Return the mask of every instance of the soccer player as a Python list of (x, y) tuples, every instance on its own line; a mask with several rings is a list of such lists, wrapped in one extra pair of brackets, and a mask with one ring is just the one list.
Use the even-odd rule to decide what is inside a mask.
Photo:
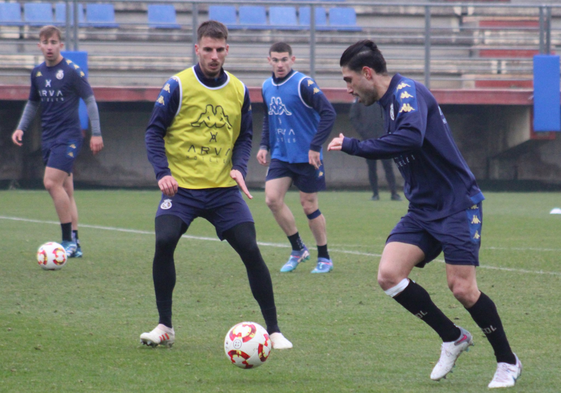
[(228, 242), (240, 256), (246, 268), (251, 290), (260, 307), (274, 348), (279, 349), (292, 348), (292, 343), (285, 338), (279, 329), (271, 276), (257, 245), (255, 227), (251, 213), (240, 192), (238, 186), (248, 198), (252, 199), (244, 181), (252, 142), (252, 113), (248, 90), (242, 82), (222, 68), (229, 50), (227, 29), (222, 23), (210, 20), (198, 26), (195, 48), (199, 63), (171, 77), (165, 84), (155, 104), (145, 137), (149, 162), (153, 165), (162, 197), (155, 218), (156, 243), (153, 264), (153, 277), (159, 321), (156, 328), (140, 336), (141, 344), (171, 346), (176, 339), (172, 323), (172, 295), (176, 280), (174, 253), (179, 240), (195, 218), (202, 217), (214, 225), (219, 238)]
[(408, 211), (391, 232), (387, 240), (378, 269), (378, 282), (382, 289), (406, 309), (429, 325), (442, 338), (441, 355), (431, 374), (431, 379), (440, 380), (450, 372), (460, 354), (473, 344), (473, 337), (466, 329), (457, 326), (434, 304), (426, 290), (408, 277), (414, 266), (422, 267), (443, 252), (446, 264), (447, 283), (455, 298), (462, 304), (485, 335), (493, 348), (498, 365), (488, 388), (512, 387), (521, 373), (522, 365), (511, 349), (495, 304), (489, 297), (478, 289), (476, 275), (481, 237), (483, 196), (471, 172), (453, 140), (447, 121), (434, 97), (424, 85), (398, 74), (388, 75), (384, 57), (374, 42), (364, 39), (348, 47), (341, 56), (340, 65), (348, 93), (356, 97), (363, 104), (368, 106), (378, 102), (384, 109), (386, 134), (378, 138), (361, 141), (341, 135), (330, 142), (327, 150), (340, 150), (352, 155), (373, 159), (394, 158), (405, 181), (405, 194), (410, 203)]
[[(318, 192), (326, 189), (325, 176), (322, 160), (322, 145), (327, 139), (333, 127), (336, 115), (332, 106), (312, 78), (292, 69), (295, 59), (291, 46), (283, 42), (277, 42), (270, 47), (268, 60), (274, 74), (262, 84), (262, 94), (266, 109), (263, 124), (261, 141), (256, 160), (262, 165), (269, 165), (265, 185), (266, 202), (277, 222), (287, 236), (292, 248), (291, 255), (280, 271), (290, 272), (296, 269), (299, 263), (309, 260), (310, 256), (308, 249), (300, 237), (293, 214), (284, 200), (287, 191), (293, 183), (300, 190), (300, 202), (307, 217), (309, 226), (317, 244), (318, 254), (317, 264), (311, 273), (327, 273), (333, 270), (333, 263), (328, 252), (326, 226), (325, 218), (319, 209), (318, 200)], [(272, 161), (268, 162), (268, 151)]]
[(57, 27), (51, 25), (42, 27), (39, 33), (40, 40), (38, 46), (46, 60), (32, 70), (30, 94), (17, 129), (12, 135), (13, 143), (22, 147), (24, 134), (29, 128), (41, 106), (42, 148), (43, 160), (46, 166), (43, 181), (45, 187), (53, 200), (61, 225), (62, 233), (62, 244), (69, 258), (79, 257), (83, 255), (78, 237), (78, 212), (74, 196), (73, 173), (74, 163), (82, 147), (83, 139), (78, 110), (80, 97), (85, 101), (89, 118), (91, 123), (92, 135), (90, 139), (90, 148), (94, 155), (99, 153), (104, 146), (101, 134), (98, 109), (93, 92), (83, 71), (74, 63), (61, 55), (62, 44), (62, 34)]

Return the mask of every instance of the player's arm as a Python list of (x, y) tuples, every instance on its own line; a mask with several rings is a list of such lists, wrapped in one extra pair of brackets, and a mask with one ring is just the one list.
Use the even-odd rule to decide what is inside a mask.
[(336, 113), (333, 107), (326, 97), (314, 81), (310, 78), (305, 78), (300, 85), (300, 93), (304, 102), (309, 106), (310, 106), (319, 114), (320, 119), (316, 133), (310, 144), (309, 153), (309, 163), (318, 169), (321, 164), (320, 157), (320, 152), (323, 144), (327, 139), (333, 128), (336, 117)]
[(170, 78), (163, 87), (154, 106), (145, 135), (145, 142), (147, 150), (148, 161), (152, 164), (160, 190), (167, 196), (173, 196), (177, 192), (178, 186), (177, 181), (172, 177), (165, 151), (165, 144), (164, 137), (166, 134), (167, 128), (171, 125), (179, 107), (181, 93), (178, 82), (174, 78)]
[(90, 141), (90, 148), (94, 155), (101, 151), (104, 147), (102, 135), (101, 136), (100, 120), (98, 108), (94, 95), (93, 94), (84, 100), (86, 105), (87, 112), (90, 122), (91, 126), (92, 134)]
[(257, 154), (257, 159), (260, 165), (268, 165), (267, 159), (268, 155), (270, 140), (269, 138), (270, 134), (269, 127), (268, 110), (268, 106), (262, 93), (263, 101), (265, 105), (265, 112), (263, 118), (262, 130), (261, 137), (261, 141), (259, 146), (259, 150)]
[(232, 169), (230, 175), (237, 183), (240, 188), (249, 199), (253, 199), (246, 186), (244, 178), (245, 179), (247, 172), (247, 165), (251, 151), (253, 131), (252, 112), (251, 104), (248, 90), (245, 87), (244, 100), (241, 111), (241, 123), (239, 135), (234, 145), (232, 153)]
[(33, 121), (39, 109), (40, 103), (39, 101), (28, 100), (25, 106), (20, 120), (18, 124), (17, 128), (12, 135), (12, 139), (13, 143), (21, 147), (23, 143), (22, 141), (24, 132), (26, 132)]

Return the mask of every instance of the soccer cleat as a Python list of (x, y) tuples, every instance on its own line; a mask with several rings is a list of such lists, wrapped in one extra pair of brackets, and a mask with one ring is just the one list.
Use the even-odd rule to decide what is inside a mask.
[(303, 263), (310, 259), (310, 255), (308, 250), (305, 244), (303, 249), (299, 251), (292, 250), (291, 254), (288, 261), (283, 266), (280, 270), (280, 272), (290, 272), (296, 269), (299, 263)]
[(273, 349), (288, 349), (293, 348), (293, 344), (287, 339), (286, 339), (282, 333), (278, 332), (270, 334), (270, 337), (272, 344)]
[(328, 273), (332, 271), (333, 269), (333, 262), (329, 259), (320, 257), (318, 260), (316, 267), (310, 272), (313, 273)]
[(160, 345), (170, 347), (174, 344), (175, 340), (175, 334), (172, 328), (170, 332), (166, 332), (158, 326), (150, 332), (145, 332), (140, 335), (140, 342), (145, 345), (153, 347)]
[(489, 383), (488, 388), (503, 388), (510, 387), (514, 386), (517, 380), (520, 376), (522, 371), (522, 365), (520, 361), (515, 354), (516, 364), (511, 364), (502, 362), (497, 364), (497, 369), (491, 382)]
[(371, 198), (370, 199), (370, 200), (375, 201), (381, 200), (380, 199), (378, 194), (373, 194)]
[(77, 248), (77, 244), (75, 242), (71, 241), (62, 241), (61, 244), (63, 248), (64, 248), (67, 255), (67, 258), (74, 258), (76, 253)]
[(473, 337), (468, 331), (460, 327), (459, 328), (461, 332), (460, 336), (457, 340), (450, 342), (443, 342), (441, 346), (441, 355), (439, 360), (433, 369), (430, 376), (431, 379), (437, 381), (445, 377), (451, 371), (454, 366), (456, 361), (462, 352), (468, 351), (469, 347), (473, 345)]
[(83, 251), (82, 253), (81, 247), (79, 243), (77, 243), (77, 244), (76, 250), (72, 258), (81, 258), (83, 255)]
[(393, 193), (391, 196), (391, 200), (394, 201), (402, 201), (402, 200), (401, 196), (397, 193)]

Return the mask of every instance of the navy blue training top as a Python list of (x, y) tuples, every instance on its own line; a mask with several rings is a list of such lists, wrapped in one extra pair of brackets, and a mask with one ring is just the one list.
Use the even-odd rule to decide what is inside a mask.
[[(165, 154), (165, 143), (163, 138), (166, 134), (167, 128), (172, 124), (180, 103), (180, 89), (176, 80), (171, 77), (164, 86), (169, 85), (171, 89), (170, 96), (167, 106), (155, 104), (149, 123), (146, 130), (145, 139), (148, 157), (154, 168), (157, 180), (167, 175), (171, 175), (167, 158)], [(232, 153), (232, 168), (240, 171), (245, 179), (247, 172), (247, 165), (251, 152), (253, 131), (252, 112), (248, 89), (246, 87), (245, 91), (244, 102), (242, 106), (242, 116), (239, 136), (234, 145)], [(227, 80), (227, 75), (222, 68), (220, 75), (216, 78), (208, 78), (203, 74), (198, 62), (194, 67), (198, 80), (208, 87), (217, 87), (223, 85)]]
[(80, 67), (68, 59), (63, 58), (56, 66), (48, 67), (44, 62), (34, 68), (31, 74), (31, 85), (29, 97), (29, 101), (40, 101), (42, 109), (41, 119), (42, 135), (43, 142), (59, 139), (70, 139), (81, 138), (82, 134), (78, 110), (80, 98), (85, 99), (93, 95), (92, 89)]
[(350, 154), (372, 159), (393, 158), (397, 165), (405, 181), (404, 194), (410, 202), (409, 211), (416, 213), (421, 219), (434, 220), (446, 217), (482, 201), (484, 197), (477, 185), (475, 178), (461, 154), (453, 139), (448, 123), (433, 95), (423, 84), (397, 74), (392, 77), (389, 88), (379, 102), (384, 111), (386, 133), (377, 139), (369, 139), (361, 142), (353, 138), (344, 138), (342, 150)]

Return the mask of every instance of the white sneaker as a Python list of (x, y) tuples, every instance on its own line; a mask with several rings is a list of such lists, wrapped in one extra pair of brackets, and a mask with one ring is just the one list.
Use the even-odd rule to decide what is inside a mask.
[(155, 347), (159, 345), (170, 347), (174, 344), (175, 340), (175, 333), (173, 327), (167, 331), (161, 328), (160, 326), (164, 327), (163, 325), (159, 325), (150, 332), (145, 332), (140, 335), (140, 342), (145, 345)]
[(472, 335), (466, 330), (460, 327), (459, 328), (461, 332), (460, 336), (456, 341), (448, 342), (443, 342), (441, 346), (441, 355), (439, 361), (432, 370), (430, 378), (436, 381), (446, 377), (447, 374), (451, 371), (454, 366), (456, 361), (462, 352), (468, 351), (469, 346), (474, 345)]
[(272, 348), (275, 349), (288, 349), (293, 348), (293, 344), (287, 339), (286, 339), (282, 333), (278, 332), (270, 334), (270, 338), (272, 343)]
[(507, 363), (502, 362), (497, 364), (497, 369), (491, 382), (489, 383), (488, 388), (503, 388), (510, 387), (514, 386), (517, 380), (520, 376), (522, 371), (522, 365), (520, 361), (515, 354), (516, 361), (515, 365)]

